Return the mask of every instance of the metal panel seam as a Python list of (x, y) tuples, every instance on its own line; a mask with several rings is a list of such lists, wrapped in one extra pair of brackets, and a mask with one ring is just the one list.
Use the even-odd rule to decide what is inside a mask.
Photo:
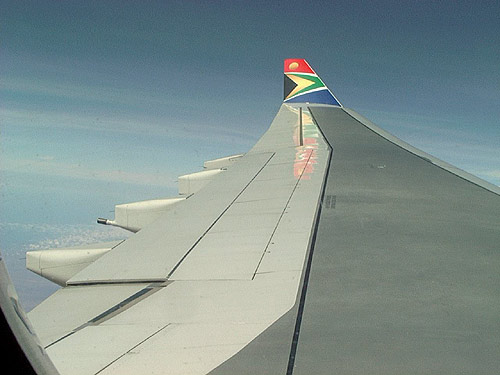
[[(296, 189), (306, 169), (305, 167), (304, 167), (287, 201), (273, 230), (260, 259), (254, 272), (252, 278), (253, 281), (259, 269), (259, 268), (262, 261), (270, 244), (275, 233), (287, 208), (288, 205), (293, 196)], [(308, 157), (306, 165), (309, 164), (312, 154), (312, 152)], [(300, 116), (302, 116), (302, 112), (301, 111)], [(302, 138), (301, 139), (301, 144), (302, 142)], [(301, 136), (302, 137), (302, 133)]]
[(222, 217), (227, 211), (242, 194), (255, 179), (262, 171), (277, 153), (273, 152), (268, 159), (264, 164), (259, 170), (245, 186), (222, 212), (212, 223), (207, 229), (195, 242), (191, 247), (184, 255), (167, 275), (167, 279), (172, 276), (172, 275), (181, 264), (191, 252), (198, 244), (203, 238)]
[(151, 338), (159, 333), (166, 328), (172, 324), (170, 323), (167, 324), (151, 334), (151, 335), (147, 337), (132, 347), (124, 353), (116, 358), (101, 369), (97, 372), (94, 374), (96, 375), (100, 373), (116, 362), (136, 348), (144, 343)]

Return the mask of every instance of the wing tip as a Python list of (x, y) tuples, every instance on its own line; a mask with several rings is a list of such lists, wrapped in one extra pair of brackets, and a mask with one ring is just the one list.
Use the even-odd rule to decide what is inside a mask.
[(342, 107), (338, 100), (328, 88), (305, 59), (293, 58), (284, 59), (284, 103), (297, 103), (324, 104)]

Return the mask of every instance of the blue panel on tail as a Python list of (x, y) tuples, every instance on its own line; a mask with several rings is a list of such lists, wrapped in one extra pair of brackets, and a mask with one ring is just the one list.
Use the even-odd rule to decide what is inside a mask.
[(341, 106), (339, 102), (333, 96), (328, 89), (323, 89), (325, 90), (321, 90), (302, 94), (285, 101), (285, 103), (308, 103), (325, 104), (337, 106)]

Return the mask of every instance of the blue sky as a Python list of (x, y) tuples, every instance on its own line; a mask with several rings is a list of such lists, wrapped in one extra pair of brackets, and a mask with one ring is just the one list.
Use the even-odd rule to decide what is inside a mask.
[(380, 126), (413, 145), (500, 186), (500, 3), (492, 2), (377, 1), (373, 2), (341, 1), (292, 2), (96, 1), (50, 2), (0, 1), (0, 79), (1, 158), (0, 244), (25, 305), (29, 307), (53, 289), (50, 284), (23, 270), (23, 253), (28, 249), (93, 242), (122, 235), (93, 224), (98, 216), (112, 217), (114, 204), (177, 194), (176, 176), (199, 170), (204, 160), (247, 151), (267, 129), (282, 100), (282, 59), (289, 57), (305, 57), (343, 104), (356, 110)]

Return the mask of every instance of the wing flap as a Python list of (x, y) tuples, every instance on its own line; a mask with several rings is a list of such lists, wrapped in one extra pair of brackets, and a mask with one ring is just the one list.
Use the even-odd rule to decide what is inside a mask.
[[(109, 325), (89, 326), (66, 338), (63, 345), (57, 343), (47, 348), (46, 350), (50, 357), (54, 359), (54, 363), (60, 374), (82, 375), (95, 374), (110, 365), (118, 358), (131, 353), (134, 348), (140, 343), (153, 336), (166, 327), (151, 322), (143, 321), (125, 329), (123, 326)], [(142, 370), (138, 373), (144, 373), (146, 366), (142, 363)]]
[(67, 335), (124, 300), (138, 292), (147, 286), (144, 284), (130, 284), (126, 285), (105, 285), (83, 286), (68, 287), (60, 289), (28, 313), (28, 317), (34, 326), (37, 334), (44, 347), (49, 345)]
[(205, 373), (236, 353), (293, 306), (300, 277), (300, 272), (287, 278), (254, 280), (198, 281), (174, 281), (162, 289), (122, 312), (99, 324), (86, 326), (48, 347), (47, 351), (61, 374), (84, 374), (100, 372), (104, 374), (145, 373), (170, 373), (174, 374)]

